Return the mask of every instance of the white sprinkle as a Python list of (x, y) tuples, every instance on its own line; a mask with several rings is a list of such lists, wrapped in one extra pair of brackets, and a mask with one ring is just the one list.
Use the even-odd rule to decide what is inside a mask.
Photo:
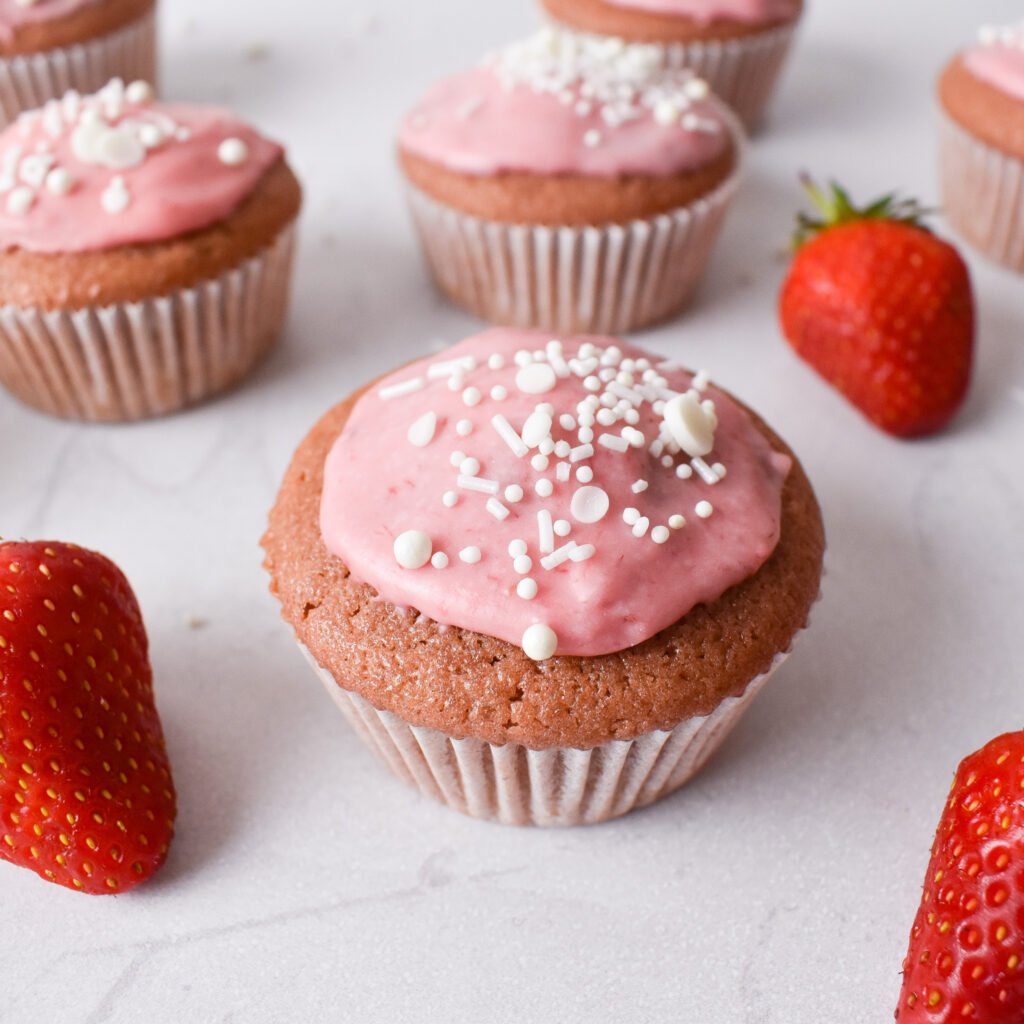
[(570, 414), (565, 413), (560, 415), (559, 419), (559, 423), (563, 430), (571, 432), (576, 428), (577, 424), (575, 418)]
[(649, 525), (649, 520), (647, 517), (641, 516), (635, 523), (632, 528), (632, 533), (634, 537), (639, 538), (643, 537), (647, 532)]
[(577, 546), (570, 551), (570, 559), (574, 562), (579, 562), (587, 560), (596, 553), (595, 545), (589, 544)]
[(692, 381), (692, 387), (698, 391), (704, 391), (708, 386), (710, 382), (710, 375), (708, 371), (702, 369), (697, 372)]
[(566, 519), (558, 519), (553, 524), (553, 530), (556, 535), (560, 537), (565, 537), (571, 532), (572, 526)]
[(535, 492), (542, 497), (549, 497), (553, 492), (553, 482), (545, 477), (537, 481), (535, 485)]
[(525, 421), (522, 431), (522, 440), (530, 448), (537, 448), (550, 434), (552, 426), (552, 418), (546, 411), (536, 410)]
[(449, 376), (447, 386), (450, 391), (455, 392), (463, 391), (465, 384), (465, 378), (462, 370), (457, 370)]
[(714, 424), (708, 412), (691, 392), (676, 396), (666, 403), (664, 411), (664, 422), (672, 436), (689, 457), (699, 457), (708, 454), (712, 450), (714, 439)]
[(712, 468), (701, 457), (694, 457), (690, 463), (693, 468), (704, 481), (711, 485), (715, 484), (719, 482), (719, 478)]
[(507, 389), (501, 385), (496, 385), (490, 389), (490, 397), (495, 401), (504, 401), (508, 395)]
[(546, 509), (542, 509), (537, 512), (538, 530), (538, 546), (539, 550), (543, 555), (552, 552), (554, 548), (554, 536), (552, 519), (550, 511)]
[(137, 80), (130, 83), (125, 90), (125, 99), (130, 103), (136, 105), (144, 105), (152, 101), (154, 97), (154, 93), (151, 86), (148, 82), (141, 80)]
[[(673, 455), (667, 454), (662, 456), (661, 461), (662, 466), (666, 468), (671, 468), (674, 462)], [(692, 469), (690, 472), (692, 473)]]
[(670, 531), (665, 525), (658, 525), (651, 530), (651, 539), (658, 544), (663, 544), (669, 539)]
[(146, 150), (154, 149), (162, 145), (166, 140), (166, 136), (163, 130), (158, 126), (154, 124), (144, 124), (138, 127), (138, 139)]
[(692, 77), (683, 87), (685, 94), (690, 98), (696, 100), (701, 100), (707, 98), (709, 91), (709, 85), (704, 79), (696, 77)]
[(543, 472), (549, 467), (549, 461), (548, 457), (538, 453), (531, 458), (530, 463), (533, 469), (538, 472)]
[(597, 422), (601, 425), (607, 427), (612, 426), (618, 418), (616, 412), (609, 408), (601, 408), (597, 414)]
[(570, 478), (571, 468), (568, 462), (559, 462), (556, 467), (556, 480), (560, 482), (567, 482)]
[(510, 542), (507, 550), (510, 557), (515, 558), (520, 557), (526, 554), (528, 550), (527, 542), (523, 539), (515, 539)]
[(681, 515), (675, 514), (669, 517), (668, 524), (673, 530), (679, 529), (685, 526), (686, 522), (685, 518)]
[(475, 387), (467, 387), (462, 394), (462, 401), (468, 406), (473, 407), (480, 403), (482, 399), (482, 395), (479, 389)]
[(432, 411), (428, 411), (414, 421), (407, 431), (407, 440), (416, 447), (425, 447), (430, 444), (434, 437), (437, 423), (436, 414)]
[(504, 497), (506, 501), (513, 504), (521, 501), (524, 496), (524, 492), (521, 486), (517, 484), (513, 484), (506, 487), (504, 491)]
[(549, 571), (557, 567), (570, 559), (572, 552), (577, 546), (575, 541), (569, 541), (541, 559), (541, 565), (545, 570)]
[(467, 457), (460, 461), (458, 468), (461, 475), (467, 477), (476, 477), (480, 471), (480, 462), (476, 459), (471, 457)]
[(379, 397), (384, 400), (403, 396), (421, 389), (425, 386), (425, 380), (419, 376), (408, 380), (381, 388), (379, 392)]
[(558, 639), (554, 631), (548, 625), (537, 623), (527, 628), (523, 635), (521, 646), (525, 654), (533, 660), (542, 661), (553, 656), (557, 648)]
[(18, 186), (10, 191), (7, 197), (6, 204), (7, 213), (18, 216), (25, 215), (35, 202), (36, 196), (34, 190), (26, 186)]
[(476, 476), (460, 475), (456, 478), (458, 486), (463, 489), (490, 495), (497, 495), (500, 489), (499, 481)]
[(598, 377), (591, 375), (585, 378), (583, 382), (584, 389), (594, 392), (600, 390), (601, 386), (601, 382)]
[(727, 471), (725, 466), (719, 462), (715, 462), (711, 467), (714, 473), (721, 479), (725, 477)]
[(516, 456), (522, 457), (529, 453), (529, 448), (504, 416), (497, 414), (490, 419), (492, 425)]
[(529, 394), (539, 394), (546, 393), (554, 389), (557, 381), (556, 373), (549, 364), (532, 362), (528, 365), (522, 366), (517, 373), (515, 379), (516, 387), (522, 392)]
[(527, 349), (520, 349), (515, 352), (513, 358), (514, 364), (521, 368), (528, 366), (534, 361), (532, 355)]
[(456, 491), (448, 490), (442, 496), (442, 501), (445, 506), (450, 508), (455, 506), (458, 502), (459, 496)]
[(468, 546), (459, 551), (459, 559), (468, 564), (475, 564), (479, 562), (482, 556), (479, 547), (475, 546)]
[(418, 569), (427, 563), (431, 558), (432, 544), (431, 539), (425, 532), (418, 530), (407, 530), (396, 537), (393, 546), (394, 557), (400, 566), (407, 569)]
[(575, 475), (577, 480), (581, 483), (589, 483), (593, 478), (594, 474), (592, 468), (588, 466), (582, 466), (577, 469)]
[(549, 456), (553, 454), (556, 446), (554, 441), (550, 436), (546, 436), (540, 443), (538, 447), (539, 454)]
[(573, 518), (582, 523), (594, 523), (599, 521), (607, 514), (610, 504), (609, 496), (602, 488), (588, 484), (576, 490), (570, 502), (570, 511)]
[(632, 427), (627, 426), (621, 431), (621, 435), (631, 447), (638, 448), (644, 447), (646, 443), (646, 437), (642, 432)]
[(433, 567), (437, 569), (442, 569), (447, 567), (449, 563), (448, 556), (442, 552), (437, 552), (432, 555), (430, 560)]
[(647, 480), (642, 479), (637, 479), (631, 486), (632, 493), (638, 494), (647, 490), (649, 485)]
[(623, 512), (622, 517), (626, 525), (633, 526), (640, 518), (640, 513), (638, 509), (631, 507), (627, 507)]
[[(594, 433), (590, 426), (581, 426), (577, 434), (578, 439), (581, 443), (590, 444), (594, 438)], [(593, 418), (591, 416), (591, 422), (593, 422)]]
[(713, 507), (708, 501), (699, 501), (695, 507), (694, 511), (700, 518), (705, 519), (709, 518), (713, 512)]
[(428, 365), (427, 373), (428, 379), (439, 379), (472, 370), (476, 368), (476, 360), (474, 356), (470, 355), (437, 362)]
[(505, 364), (504, 356), (499, 353), (492, 353), (488, 359), (488, 367), (492, 370), (499, 370), (503, 368)]
[(222, 141), (217, 149), (218, 159), (227, 166), (238, 166), (245, 162), (249, 155), (249, 148), (242, 139), (231, 137)]
[(525, 600), (531, 600), (535, 598), (538, 592), (538, 586), (536, 581), (531, 578), (524, 578), (519, 581), (516, 587), (517, 596)]
[(460, 450), (455, 450), (451, 452), (449, 459), (450, 463), (453, 467), (458, 468), (467, 457), (465, 453)]
[(571, 449), (568, 454), (569, 462), (576, 463), (592, 457), (594, 453), (594, 449), (591, 443), (585, 443)]
[(74, 186), (74, 180), (68, 171), (63, 168), (55, 168), (46, 175), (45, 184), (48, 190), (58, 195), (65, 195), (69, 193)]
[(628, 450), (629, 446), (629, 442), (620, 436), (607, 433), (603, 433), (598, 438), (598, 444), (615, 451), (620, 452), (624, 452)]
[(496, 498), (492, 497), (486, 501), (486, 510), (498, 520), (505, 520), (510, 514), (510, 510)]
[(584, 133), (583, 138), (584, 145), (591, 148), (599, 145), (603, 139), (600, 131), (596, 129), (589, 129)]
[(521, 575), (525, 575), (531, 571), (533, 564), (532, 559), (527, 555), (523, 554), (516, 557), (513, 562), (514, 571)]
[[(686, 463), (682, 463), (677, 466), (675, 471), (676, 475), (679, 479), (688, 479), (692, 477), (693, 471), (690, 465)], [(671, 465), (671, 458), (668, 464)]]
[(472, 421), (465, 419), (460, 419), (456, 424), (456, 432), (461, 436), (467, 436), (471, 434), (474, 428)]

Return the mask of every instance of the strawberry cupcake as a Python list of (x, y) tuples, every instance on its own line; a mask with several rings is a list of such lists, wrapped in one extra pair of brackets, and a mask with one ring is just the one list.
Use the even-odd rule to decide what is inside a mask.
[(302, 193), (278, 146), (226, 111), (215, 108), (154, 103), (148, 84), (113, 81), (97, 94), (84, 97), (73, 91), (20, 118), (0, 135), (0, 383), (28, 405), (57, 416), (96, 421), (132, 420), (174, 412), (235, 384), (279, 336), (287, 303), (295, 223)]
[(683, 784), (702, 765), (790, 650), (818, 592), (824, 543), (820, 515), (810, 484), (789, 449), (762, 421), (707, 378), (611, 338), (497, 327), (382, 378), (328, 411), (300, 445), (283, 482), (263, 543), (275, 593), (299, 643), (347, 719), (393, 771), (426, 793), (467, 814), (508, 823), (558, 825), (601, 821), (655, 801)]
[(980, 31), (977, 43), (955, 57), (943, 71), (938, 84), (938, 95), (942, 116), (940, 131), (941, 158), (940, 169), (943, 208), (952, 226), (973, 246), (989, 257), (1017, 271), (1024, 271), (1024, 204), (1021, 199), (1024, 182), (1024, 22), (1003, 28), (986, 27)]
[(399, 159), (408, 184), (412, 214), (430, 268), (442, 292), (489, 322), (567, 331), (628, 331), (669, 318), (685, 305), (699, 279), (736, 186), (743, 134), (730, 110), (710, 95), (706, 84), (688, 71), (668, 69), (658, 47), (625, 44), (550, 28), (487, 57), (479, 67), (436, 84), (401, 125), (398, 139)]
[(156, 70), (156, 0), (0, 0), (0, 129), (24, 110), (34, 109), (74, 88), (83, 93), (96, 91), (113, 78), (154, 81)]
[(655, 44), (663, 49), (668, 63), (674, 67), (689, 68), (706, 80), (716, 94), (731, 105), (749, 130), (756, 126), (773, 91), (803, 9), (803, 0), (540, 0), (546, 12), (554, 22), (580, 31), (634, 42)]

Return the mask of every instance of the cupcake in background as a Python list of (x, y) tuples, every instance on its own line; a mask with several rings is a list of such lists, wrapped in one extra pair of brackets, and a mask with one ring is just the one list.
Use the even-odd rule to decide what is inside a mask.
[(156, 0), (0, 0), (0, 129), (22, 112), (38, 107), (72, 89), (85, 93), (95, 92), (111, 79), (156, 81)]
[(619, 38), (632, 43), (651, 43), (663, 47), (669, 66), (689, 68), (708, 82), (714, 92), (734, 109), (748, 130), (756, 127), (772, 94), (803, 9), (803, 0), (540, 0), (553, 22), (584, 32)]
[(412, 214), (430, 268), (440, 288), (455, 302), (494, 323), (572, 331), (625, 332), (668, 318), (685, 305), (704, 268), (737, 183), (743, 134), (734, 116), (691, 71), (667, 69), (660, 49), (547, 28), (486, 58), (479, 67), (436, 84), (402, 123), (398, 138), (399, 159), (408, 184)]
[(393, 771), (425, 793), (469, 815), (515, 824), (564, 825), (602, 821), (652, 802), (680, 787), (706, 761), (790, 650), (818, 593), (824, 540), (820, 515), (810, 484), (790, 450), (760, 419), (700, 374), (611, 338), (496, 327), (372, 383), (329, 411), (300, 444), (280, 489), (263, 541), (272, 589), (303, 650), (352, 726)]
[(219, 108), (156, 103), (148, 84), (113, 81), (92, 96), (70, 92), (36, 111), (24, 113), (0, 135), (0, 383), (28, 405), (57, 416), (96, 421), (132, 420), (169, 413), (200, 401), (236, 383), (272, 345), (280, 333), (288, 296), (295, 224), (302, 193), (279, 145)]
[(1002, 28), (986, 27), (979, 32), (978, 42), (953, 58), (943, 71), (938, 82), (938, 95), (942, 116), (940, 127), (940, 172), (943, 209), (952, 227), (983, 254), (1017, 271), (1024, 271), (1024, 22)]

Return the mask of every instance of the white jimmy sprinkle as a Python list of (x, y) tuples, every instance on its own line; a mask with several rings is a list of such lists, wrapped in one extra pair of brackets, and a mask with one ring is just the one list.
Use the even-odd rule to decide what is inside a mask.
[(587, 544), (583, 545), (578, 545), (571, 550), (569, 556), (573, 562), (581, 562), (593, 557), (596, 552), (596, 547), (592, 544)]
[(570, 479), (571, 469), (570, 465), (565, 462), (559, 462), (556, 466), (556, 480), (560, 482), (566, 482)]
[(528, 454), (530, 450), (519, 435), (504, 416), (497, 413), (491, 420), (492, 425), (497, 432), (517, 457), (522, 457)]
[(425, 380), (421, 377), (415, 377), (405, 381), (383, 387), (378, 392), (380, 399), (387, 400), (406, 395), (422, 389), (425, 385)]
[(490, 495), (498, 495), (500, 488), (500, 483), (496, 480), (460, 474), (457, 478), (457, 483), (460, 488)]
[(540, 563), (545, 570), (549, 571), (559, 566), (566, 561), (570, 559), (571, 553), (577, 546), (576, 541), (570, 541), (541, 558)]
[(429, 379), (435, 379), (448, 378), (460, 371), (470, 371), (476, 368), (476, 359), (472, 356), (464, 356), (455, 359), (445, 360), (430, 364), (427, 369), (427, 375)]
[(607, 433), (602, 433), (597, 439), (599, 444), (607, 448), (621, 453), (627, 451), (630, 446), (628, 441), (624, 438), (620, 436)]
[(539, 551), (543, 554), (547, 554), (553, 551), (554, 547), (554, 535), (552, 517), (549, 509), (542, 509), (537, 512), (538, 530), (538, 545)]
[(486, 501), (486, 510), (498, 520), (505, 520), (510, 514), (510, 510), (496, 498), (492, 497)]
[(712, 485), (718, 483), (720, 478), (713, 468), (706, 463), (701, 457), (694, 457), (691, 461), (691, 465), (704, 482)]
[(593, 456), (594, 450), (592, 444), (588, 442), (577, 446), (571, 449), (568, 454), (570, 463), (576, 463)]
[(647, 480), (642, 479), (638, 479), (631, 485), (631, 489), (634, 494), (638, 494), (647, 490), (649, 485)]

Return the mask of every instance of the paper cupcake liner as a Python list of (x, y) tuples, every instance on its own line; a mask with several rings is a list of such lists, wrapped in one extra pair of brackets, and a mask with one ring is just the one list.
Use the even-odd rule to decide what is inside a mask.
[(112, 78), (120, 77), (127, 82), (139, 80), (156, 83), (156, 16), (153, 8), (136, 21), (98, 38), (70, 46), (29, 54), (0, 58), (0, 129), (12, 121), (23, 111), (37, 108), (73, 89), (83, 94), (96, 92)]
[(943, 210), (952, 227), (984, 255), (1017, 271), (1024, 271), (1024, 161), (996, 149), (972, 136), (945, 115), (940, 122), (940, 184)]
[(9, 305), (0, 307), (0, 383), (26, 404), (58, 417), (94, 421), (129, 421), (167, 414), (198, 402), (235, 384), (272, 346), (279, 335), (287, 307), (295, 233), (293, 223), (284, 229), (271, 246), (220, 276), (163, 296), (141, 301), (71, 310), (42, 311)]
[(556, 826), (597, 823), (647, 805), (672, 792), (689, 780), (716, 750), (770, 676), (789, 654), (779, 653), (768, 671), (752, 679), (741, 695), (724, 699), (710, 715), (686, 719), (670, 731), (652, 731), (629, 741), (610, 741), (590, 749), (556, 748), (537, 750), (515, 743), (496, 745), (471, 737), (455, 739), (433, 728), (413, 725), (338, 685), (330, 672), (319, 665), (303, 645), (299, 646), (354, 730), (392, 772), (428, 796), (468, 815), (506, 824)]
[(581, 227), (508, 224), (465, 215), (409, 186), (411, 212), (429, 268), (440, 288), (455, 302), (489, 322), (522, 327), (538, 327), (558, 332), (620, 334), (669, 318), (686, 304), (704, 269), (736, 189), (739, 154), (736, 171), (711, 192), (688, 206), (646, 219), (620, 224)]

